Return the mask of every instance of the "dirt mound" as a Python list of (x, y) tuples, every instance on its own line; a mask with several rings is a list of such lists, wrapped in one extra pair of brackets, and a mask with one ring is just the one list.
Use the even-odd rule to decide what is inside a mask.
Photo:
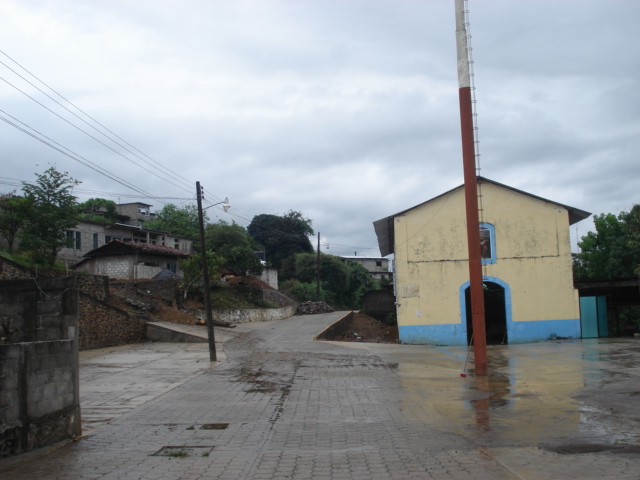
[(389, 326), (365, 314), (355, 312), (350, 317), (341, 322), (338, 328), (330, 329), (320, 337), (322, 340), (373, 343), (399, 343), (398, 330), (397, 326)]

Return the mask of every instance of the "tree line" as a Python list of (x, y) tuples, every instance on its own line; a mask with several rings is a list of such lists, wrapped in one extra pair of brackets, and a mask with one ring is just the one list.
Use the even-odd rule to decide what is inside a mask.
[[(217, 280), (224, 271), (240, 275), (260, 275), (265, 266), (277, 269), (282, 288), (301, 301), (316, 300), (316, 255), (310, 239), (315, 234), (311, 221), (300, 212), (292, 210), (284, 214), (260, 214), (255, 216), (247, 227), (221, 220), (210, 224), (205, 212), (205, 246), (199, 245), (199, 228), (197, 207), (191, 203), (181, 207), (169, 203), (144, 224), (145, 228), (165, 231), (194, 240), (194, 249), (197, 254), (204, 247), (212, 279)], [(93, 198), (79, 203), (72, 190), (80, 182), (51, 167), (42, 174), (37, 174), (35, 183), (23, 182), (22, 195), (12, 192), (0, 195), (0, 235), (4, 238), (9, 254), (16, 254), (16, 259), (30, 266), (54, 267), (59, 251), (74, 241), (66, 235), (81, 220), (109, 223), (116, 223), (119, 218), (116, 202), (100, 198)], [(320, 299), (336, 307), (345, 308), (360, 308), (365, 291), (381, 287), (361, 265), (330, 255), (320, 254)], [(200, 255), (194, 255), (181, 263), (187, 288), (199, 285), (202, 269)]]

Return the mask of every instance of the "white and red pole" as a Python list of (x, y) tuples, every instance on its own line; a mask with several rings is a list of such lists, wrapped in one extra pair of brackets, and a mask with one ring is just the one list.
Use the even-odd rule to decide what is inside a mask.
[(470, 284), (470, 294), (472, 317), (475, 366), (475, 375), (488, 375), (487, 363), (484, 295), (480, 243), (477, 181), (475, 161), (475, 147), (473, 121), (473, 110), (469, 59), (468, 38), (464, 0), (455, 0), (456, 14), (456, 28), (457, 62), (459, 89), (459, 97), (462, 143), (465, 198), (466, 210)]

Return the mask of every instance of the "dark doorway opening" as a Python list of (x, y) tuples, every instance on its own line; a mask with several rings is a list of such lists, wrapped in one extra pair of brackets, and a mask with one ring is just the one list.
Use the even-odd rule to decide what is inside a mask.
[[(505, 299), (505, 291), (503, 287), (496, 283), (492, 282), (483, 282), (484, 293), (486, 341), (487, 345), (503, 345), (508, 344), (506, 304)], [(470, 289), (468, 286), (465, 291), (465, 300), (467, 331), (467, 343), (470, 344), (472, 339), (473, 331), (472, 317), (470, 295)]]

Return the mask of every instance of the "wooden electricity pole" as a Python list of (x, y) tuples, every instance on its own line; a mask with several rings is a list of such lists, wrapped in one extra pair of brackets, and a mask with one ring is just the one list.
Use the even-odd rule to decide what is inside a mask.
[(202, 194), (200, 182), (196, 182), (197, 196), (198, 219), (199, 223), (200, 247), (201, 252), (204, 295), (204, 299), (206, 315), (206, 322), (210, 357), (210, 361), (217, 361), (217, 357), (215, 343), (215, 339), (211, 306), (210, 287), (208, 265), (206, 256), (205, 241), (204, 227), (202, 203)]
[(319, 302), (320, 300), (320, 232), (318, 232), (317, 247), (316, 273), (316, 301)]

